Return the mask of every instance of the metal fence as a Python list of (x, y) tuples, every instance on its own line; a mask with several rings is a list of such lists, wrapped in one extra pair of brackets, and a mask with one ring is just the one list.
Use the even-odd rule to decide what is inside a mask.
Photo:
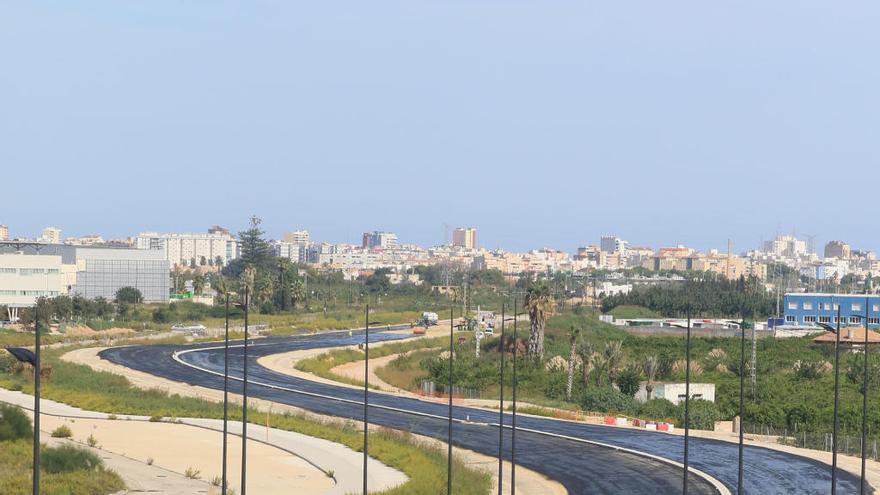
[[(744, 433), (750, 436), (762, 436), (777, 443), (790, 446), (822, 451), (831, 452), (833, 447), (833, 434), (829, 432), (813, 432), (790, 430), (786, 428), (781, 429), (768, 425), (755, 425), (745, 424)], [(838, 436), (838, 453), (860, 457), (861, 455), (862, 441), (860, 433), (851, 434), (844, 430)], [(867, 447), (867, 457), (875, 461), (880, 460), (878, 453), (878, 438), (869, 436), (866, 441)]]
[[(422, 394), (430, 397), (448, 397), (447, 390), (448, 386), (441, 384), (436, 384), (432, 381), (422, 381), (420, 384), (420, 389)], [(456, 398), (477, 399), (481, 398), (481, 392), (476, 389), (470, 389), (452, 385), (452, 396)]]

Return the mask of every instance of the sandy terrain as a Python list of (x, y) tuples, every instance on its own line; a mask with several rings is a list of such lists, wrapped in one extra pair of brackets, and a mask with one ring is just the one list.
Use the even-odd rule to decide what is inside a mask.
[(93, 336), (114, 336), (134, 333), (134, 329), (115, 327), (104, 330), (98, 331), (86, 326), (67, 325), (64, 330), (63, 335), (74, 337)]
[[(221, 436), (219, 432), (183, 424), (139, 422), (116, 420), (84, 419), (66, 419), (43, 415), (41, 431), (50, 432), (62, 424), (66, 424), (73, 432), (73, 440), (85, 444), (90, 435), (96, 439), (100, 450), (117, 454), (180, 474), (185, 474), (188, 469), (199, 470), (199, 478), (208, 482), (221, 475)], [(256, 442), (248, 442), (248, 488), (255, 493), (271, 495), (281, 495), (290, 493), (319, 494), (326, 492), (333, 486), (333, 481), (322, 472), (302, 459), (275, 447)], [(229, 437), (228, 477), (230, 486), (240, 487), (241, 443), (239, 437)]]

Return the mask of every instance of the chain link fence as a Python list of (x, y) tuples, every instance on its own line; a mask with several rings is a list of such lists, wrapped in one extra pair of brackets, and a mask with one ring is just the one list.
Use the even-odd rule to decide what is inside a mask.
[[(834, 444), (832, 432), (812, 432), (783, 429), (768, 425), (745, 424), (744, 429), (744, 435), (766, 437), (766, 439), (780, 444), (802, 448), (831, 452)], [(840, 431), (838, 437), (838, 444), (837, 449), (838, 453), (860, 457), (862, 450), (862, 441), (860, 432)], [(867, 450), (866, 454), (868, 458), (876, 461), (880, 460), (878, 449), (878, 438), (869, 436), (866, 442)]]

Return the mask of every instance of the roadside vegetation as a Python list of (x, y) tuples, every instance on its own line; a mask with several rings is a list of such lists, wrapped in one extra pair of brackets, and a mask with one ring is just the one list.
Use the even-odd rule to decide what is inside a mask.
[[(70, 445), (62, 445), (57, 447), (41, 447), (41, 460), (40, 493), (51, 495), (103, 495), (117, 492), (125, 488), (123, 481), (116, 473), (105, 468), (102, 460), (97, 456), (88, 450)], [(29, 495), (32, 491), (33, 428), (30, 420), (20, 409), (10, 406), (0, 405), (0, 493), (7, 495)]]
[[(296, 369), (314, 374), (321, 377), (344, 383), (363, 386), (363, 380), (358, 380), (332, 373), (332, 369), (341, 365), (357, 361), (362, 361), (366, 358), (364, 352), (358, 349), (335, 349), (316, 356), (298, 361), (295, 365)], [(448, 337), (436, 337), (434, 338), (417, 338), (399, 342), (389, 342), (370, 347), (370, 359), (385, 357), (390, 355), (404, 353), (419, 349), (438, 347), (448, 344)]]
[[(43, 397), (85, 409), (118, 414), (135, 414), (163, 418), (190, 417), (220, 419), (223, 414), (222, 405), (202, 399), (171, 394), (161, 390), (144, 390), (133, 387), (126, 378), (110, 373), (95, 371), (88, 367), (63, 361), (59, 358), (66, 350), (47, 350), (43, 355), (45, 362), (54, 368), (51, 380), (44, 380), (42, 386)], [(446, 478), (446, 465), (445, 450), (432, 447), (404, 432), (382, 429), (370, 435), (370, 454), (376, 459), (405, 473), (411, 480), (397, 488), (381, 492), (382, 495), (433, 495)], [(323, 421), (302, 415), (290, 414), (272, 414), (268, 417), (274, 427), (336, 442), (357, 450), (362, 449), (363, 436), (359, 425), (353, 422), (330, 419)], [(456, 462), (454, 466), (454, 492), (466, 495), (487, 495), (491, 486), (491, 476)], [(32, 372), (25, 368), (11, 369), (0, 362), (0, 387), (32, 393)], [(230, 420), (241, 421), (241, 412), (234, 408), (230, 412)], [(252, 409), (251, 416), (265, 422), (266, 414)], [(71, 494), (101, 493), (105, 492), (76, 491)], [(0, 490), (0, 493), (19, 493)]]

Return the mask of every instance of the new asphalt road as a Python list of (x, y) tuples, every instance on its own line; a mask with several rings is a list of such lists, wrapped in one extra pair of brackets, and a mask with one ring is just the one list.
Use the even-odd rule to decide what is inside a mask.
[[(681, 493), (683, 470), (669, 464), (610, 447), (585, 442), (594, 442), (650, 454), (679, 462), (683, 462), (683, 437), (662, 433), (600, 426), (532, 417), (517, 416), (516, 463), (559, 481), (573, 494), (598, 493), (647, 494)], [(301, 349), (333, 347), (363, 343), (363, 330), (352, 333), (342, 332), (296, 337), (274, 337), (250, 341), (248, 356), (249, 395), (343, 418), (363, 421), (363, 391), (319, 383), (274, 372), (258, 365), (258, 357)], [(223, 348), (214, 343), (188, 346), (141, 346), (114, 348), (102, 351), (101, 357), (115, 363), (177, 381), (218, 389), (223, 387)], [(807, 458), (758, 447), (746, 447), (744, 473), (746, 494), (817, 494), (830, 492), (830, 470), (827, 465)], [(442, 440), (447, 440), (447, 405), (369, 391), (369, 423), (410, 431)], [(493, 456), (498, 454), (498, 412), (455, 406), (453, 413), (453, 445)], [(737, 481), (737, 444), (691, 437), (689, 452), (690, 465), (720, 481), (735, 493)], [(243, 364), (243, 349), (240, 340), (230, 350), (231, 391), (240, 393)], [(841, 471), (838, 477), (838, 493), (858, 493), (858, 478)], [(715, 493), (713, 487), (700, 477), (690, 474), (689, 493)], [(511, 415), (505, 414), (504, 457), (511, 459)], [(370, 330), (370, 342), (405, 338), (409, 336)], [(172, 358), (176, 351), (182, 363)]]

